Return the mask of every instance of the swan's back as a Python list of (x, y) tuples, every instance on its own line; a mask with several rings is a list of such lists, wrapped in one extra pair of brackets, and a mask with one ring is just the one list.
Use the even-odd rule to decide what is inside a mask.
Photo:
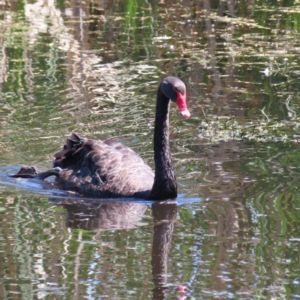
[(154, 178), (154, 174), (150, 167), (141, 159), (141, 157), (132, 150), (114, 139), (110, 139), (103, 141), (99, 141), (80, 138), (77, 134), (73, 133), (66, 143), (63, 150), (54, 155), (54, 167), (58, 167), (62, 168), (58, 180), (63, 189), (74, 190), (84, 195), (95, 197), (138, 197), (145, 198), (150, 192), (153, 185)]

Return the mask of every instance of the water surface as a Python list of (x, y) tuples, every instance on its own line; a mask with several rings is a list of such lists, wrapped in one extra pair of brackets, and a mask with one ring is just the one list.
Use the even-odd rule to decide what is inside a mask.
[[(2, 222), (0, 228), (0, 299), (275, 299), (300, 299), (300, 254), (299, 133), (299, 7), (297, 3), (267, 1), (253, 2), (163, 1), (32, 1), (26, 2), (14, 0), (0, 2), (0, 213)], [(41, 169), (50, 168), (52, 155), (61, 148), (66, 138), (75, 130), (81, 135), (99, 139), (115, 137), (134, 149), (153, 167), (152, 139), (156, 91), (160, 80), (167, 75), (179, 76), (186, 83), (191, 119), (182, 119), (175, 106), (171, 110), (171, 148), (175, 165), (180, 194), (176, 202), (160, 203), (84, 199), (33, 181), (28, 182), (8, 178), (6, 174), (17, 172), (19, 165), (35, 165)]]

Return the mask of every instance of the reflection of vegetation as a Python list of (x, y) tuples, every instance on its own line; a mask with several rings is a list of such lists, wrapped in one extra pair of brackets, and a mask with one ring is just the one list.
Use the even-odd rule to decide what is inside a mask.
[[(174, 158), (181, 172), (183, 193), (205, 194), (204, 203), (188, 204), (180, 209), (172, 250), (170, 273), (174, 284), (181, 281), (190, 282), (190, 293), (213, 295), (221, 289), (238, 298), (242, 290), (249, 291), (244, 298), (259, 297), (271, 298), (274, 285), (280, 292), (274, 296), (292, 298), (297, 292), (296, 283), (300, 268), (298, 264), (299, 238), (299, 138), (299, 46), (300, 16), (297, 5), (288, 0), (280, 4), (274, 1), (242, 2), (237, 6), (229, 2), (192, 1), (188, 2), (135, 0), (70, 2), (57, 0), (56, 5), (47, 11), (47, 0), (32, 19), (25, 12), (27, 3), (23, 1), (11, 1), (12, 9), (1, 15), (0, 50), (0, 72), (1, 86), (0, 105), (1, 146), (10, 155), (9, 160), (2, 152), (1, 163), (45, 163), (59, 147), (68, 132), (75, 129), (97, 137), (118, 136), (149, 160), (152, 156), (152, 117), (158, 77), (167, 74), (181, 75), (188, 85), (189, 104), (193, 113), (192, 120), (180, 120), (172, 107), (172, 143)], [(148, 244), (151, 239), (150, 227), (130, 232), (96, 234), (79, 230), (72, 232), (59, 228), (64, 223), (61, 210), (51, 211), (47, 202), (36, 199), (14, 199), (17, 205), (10, 208), (9, 195), (2, 198), (2, 207), (12, 209), (6, 216), (9, 235), (16, 241), (14, 264), (21, 272), (36, 268), (36, 274), (30, 274), (32, 282), (39, 273), (44, 283), (55, 273), (59, 286), (75, 290), (79, 281), (74, 282), (75, 265), (81, 263), (80, 284), (91, 291), (94, 287), (101, 295), (107, 293), (101, 282), (118, 282), (112, 289), (124, 299), (125, 290), (139, 294), (141, 285), (149, 285), (149, 269)], [(32, 266), (26, 266), (22, 261), (29, 261), (31, 257), (37, 257)], [(13, 247), (4, 251), (13, 253)], [(40, 1), (29, 1), (34, 5)]]
[[(152, 47), (151, 44), (151, 40), (153, 33), (153, 18), (151, 14), (151, 10), (150, 6), (148, 2), (143, 0), (127, 0), (126, 2), (124, 14), (124, 27), (122, 31), (124, 38), (121, 37), (120, 41), (126, 44), (129, 49), (127, 47), (126, 51), (129, 57), (135, 58), (144, 56), (146, 58), (151, 58)], [(134, 49), (130, 50), (130, 43), (131, 39), (133, 44), (133, 48)]]
[[(284, 294), (286, 299), (293, 298), (292, 294), (297, 293), (297, 286), (288, 279), (298, 277), (294, 271), (299, 269), (298, 254), (299, 249), (300, 223), (300, 214), (299, 210), (300, 204), (299, 178), (300, 172), (299, 163), (299, 152), (294, 143), (282, 143), (268, 143), (264, 148), (252, 147), (258, 150), (257, 157), (245, 162), (243, 166), (249, 175), (255, 174), (257, 182), (254, 189), (248, 190), (247, 204), (251, 210), (251, 216), (254, 227), (259, 235), (260, 239), (256, 248), (256, 262), (258, 266), (258, 275), (267, 279), (261, 285), (261, 287), (272, 284), (275, 284), (277, 290)], [(284, 274), (284, 279), (277, 274), (283, 272), (283, 268), (290, 271)], [(285, 286), (280, 282), (287, 280)]]

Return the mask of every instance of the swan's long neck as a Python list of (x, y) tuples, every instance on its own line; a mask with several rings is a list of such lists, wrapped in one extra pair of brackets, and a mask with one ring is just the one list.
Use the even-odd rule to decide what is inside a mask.
[(150, 195), (149, 199), (157, 200), (168, 199), (177, 197), (177, 186), (174, 168), (173, 166), (169, 143), (169, 104), (170, 100), (162, 93), (160, 87), (158, 90), (155, 122), (154, 137), (154, 149), (155, 171), (155, 177), (153, 186)]

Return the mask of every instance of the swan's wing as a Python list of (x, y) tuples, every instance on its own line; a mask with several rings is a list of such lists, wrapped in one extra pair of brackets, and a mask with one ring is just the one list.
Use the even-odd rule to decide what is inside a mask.
[(73, 190), (85, 195), (95, 197), (127, 197), (136, 196), (137, 193), (150, 191), (153, 184), (154, 174), (150, 167), (132, 150), (115, 140), (98, 141), (80, 138), (77, 134), (73, 133), (66, 143), (63, 150), (55, 154), (54, 159), (54, 166), (62, 168), (58, 179), (61, 184), (63, 189)]

